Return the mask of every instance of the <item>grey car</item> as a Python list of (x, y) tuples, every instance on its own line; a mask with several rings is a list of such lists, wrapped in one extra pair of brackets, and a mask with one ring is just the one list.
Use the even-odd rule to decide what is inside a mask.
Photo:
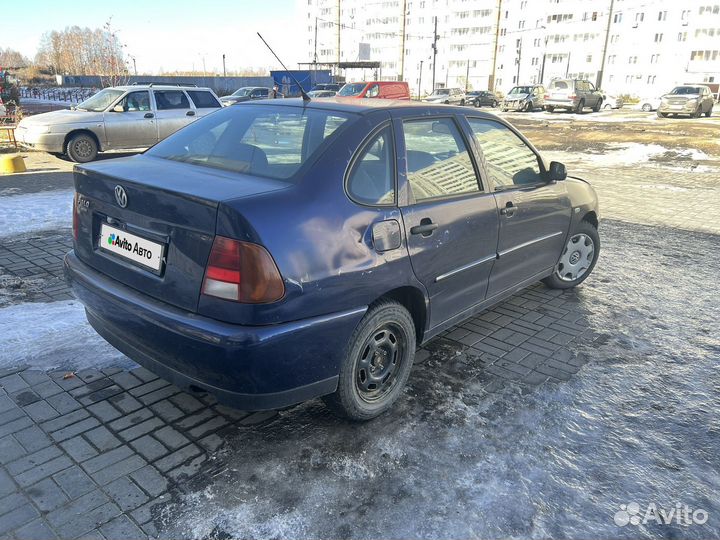
[(510, 110), (531, 112), (536, 109), (542, 109), (544, 105), (545, 88), (541, 85), (528, 85), (526, 86), (515, 86), (508, 93), (502, 103), (501, 109), (504, 111)]
[(463, 90), (459, 88), (443, 88), (439, 89), (436, 89), (433, 93), (422, 100), (423, 102), (441, 104), (445, 104), (464, 105), (466, 100), (466, 96)]
[(564, 79), (552, 81), (549, 86), (544, 101), (545, 111), (552, 112), (556, 109), (563, 109), (577, 113), (581, 113), (586, 107), (590, 107), (594, 112), (598, 112), (602, 108), (603, 98), (603, 94), (597, 90), (591, 82), (581, 79)]
[(704, 85), (684, 85), (673, 88), (669, 93), (662, 96), (657, 112), (658, 117), (666, 117), (670, 115), (688, 115), (695, 118), (699, 118), (703, 114), (710, 118), (714, 104), (714, 99), (709, 87)]
[(244, 87), (239, 89), (227, 96), (220, 98), (220, 101), (223, 106), (227, 106), (242, 102), (261, 99), (273, 98), (273, 89), (266, 87)]
[(22, 146), (68, 157), (73, 161), (81, 163), (93, 161), (100, 152), (116, 150), (136, 150), (148, 148), (200, 117), (221, 108), (219, 101), (211, 89), (191, 86), (165, 86), (149, 84), (106, 88), (69, 110), (60, 110), (26, 117), (19, 124), (16, 130), (17, 142)]

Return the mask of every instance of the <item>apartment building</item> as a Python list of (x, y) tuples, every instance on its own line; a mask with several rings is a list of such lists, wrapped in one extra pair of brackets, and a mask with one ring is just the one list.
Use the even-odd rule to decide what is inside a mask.
[[(429, 93), (432, 87), (434, 31), (437, 18), (437, 55), (435, 59), (435, 87), (490, 88), (506, 92), (515, 84), (546, 83), (557, 77), (582, 77), (601, 84), (608, 92), (658, 96), (674, 85), (693, 82), (720, 83), (720, 0), (537, 0), (342, 0), (298, 0), (307, 5), (306, 61), (331, 62), (365, 59), (381, 61), (378, 73), (347, 73), (350, 78), (402, 78), (409, 82), (413, 92)], [(340, 37), (340, 51), (337, 47), (338, 28)]]

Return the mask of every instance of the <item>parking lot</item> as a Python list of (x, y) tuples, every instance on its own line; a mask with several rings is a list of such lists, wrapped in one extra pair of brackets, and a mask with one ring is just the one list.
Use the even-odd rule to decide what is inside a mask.
[[(318, 400), (285, 410), (250, 414), (217, 405), (210, 395), (185, 393), (134, 364), (95, 335), (85, 321), (82, 306), (71, 297), (61, 277), (62, 256), (71, 246), (72, 164), (40, 153), (25, 153), (28, 173), (0, 177), (0, 331), (4, 337), (0, 358), (0, 537), (173, 538), (318, 538), (485, 537), (707, 538), (720, 535), (720, 474), (718, 470), (720, 322), (717, 264), (720, 238), (720, 147), (717, 136), (720, 119), (658, 119), (654, 114), (625, 110), (582, 114), (504, 113), (547, 157), (567, 163), (569, 174), (590, 180), (600, 195), (602, 253), (594, 274), (576, 290), (556, 291), (537, 284), (436, 338), (420, 350), (406, 392), (393, 412), (364, 425), (337, 421)], [(708, 512), (705, 524), (618, 525), (613, 516), (630, 503), (673, 509), (677, 503)]]

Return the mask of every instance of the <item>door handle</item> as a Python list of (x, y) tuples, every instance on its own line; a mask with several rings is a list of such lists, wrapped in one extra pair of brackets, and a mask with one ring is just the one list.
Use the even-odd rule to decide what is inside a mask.
[(195, 114), (195, 112), (191, 110), (186, 112), (186, 116), (194, 116)]
[(425, 237), (430, 236), (434, 230), (438, 228), (438, 224), (433, 222), (428, 218), (423, 218), (420, 223), (420, 225), (413, 226), (410, 230), (411, 234), (420, 234)]
[(514, 205), (512, 201), (508, 201), (505, 207), (501, 209), (500, 213), (508, 217), (513, 217), (514, 213), (517, 208), (518, 207)]
[(149, 119), (154, 118), (154, 114), (150, 112), (146, 112), (148, 113), (145, 113), (144, 118)]

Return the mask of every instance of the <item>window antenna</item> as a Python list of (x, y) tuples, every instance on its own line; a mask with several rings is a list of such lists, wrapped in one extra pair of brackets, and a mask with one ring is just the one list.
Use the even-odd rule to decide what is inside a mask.
[(256, 33), (259, 37), (285, 70), (299, 88), (303, 101), (307, 102), (312, 101), (310, 97), (305, 91), (299, 82), (291, 72), (284, 64), (269, 45), (259, 32)]

